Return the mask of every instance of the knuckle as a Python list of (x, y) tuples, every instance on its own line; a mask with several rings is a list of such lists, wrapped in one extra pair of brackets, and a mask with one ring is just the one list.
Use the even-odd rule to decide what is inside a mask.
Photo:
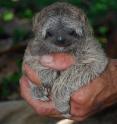
[(77, 99), (78, 103), (81, 104), (85, 104), (86, 103), (86, 99), (82, 96), (78, 96)]
[(79, 92), (74, 93), (73, 98), (73, 100), (77, 102), (78, 104), (82, 104), (81, 105), (86, 103), (87, 101), (87, 95), (84, 94), (86, 94), (84, 90), (80, 90)]

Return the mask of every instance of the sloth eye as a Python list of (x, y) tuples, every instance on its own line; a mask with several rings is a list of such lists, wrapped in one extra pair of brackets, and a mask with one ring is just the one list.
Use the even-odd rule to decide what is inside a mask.
[(53, 36), (51, 32), (47, 31), (46, 36), (45, 38), (52, 37)]
[(72, 30), (74, 31), (70, 31), (69, 34), (70, 35), (76, 37), (77, 35), (76, 31)]

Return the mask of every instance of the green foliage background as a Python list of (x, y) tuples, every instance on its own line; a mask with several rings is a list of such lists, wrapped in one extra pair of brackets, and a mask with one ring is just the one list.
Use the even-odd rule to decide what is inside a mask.
[[(111, 27), (116, 27), (117, 25), (117, 20), (116, 16), (113, 20), (113, 18), (108, 22), (110, 23), (103, 23), (107, 18), (117, 14), (117, 0), (63, 0), (77, 6), (81, 8), (86, 12), (89, 19), (91, 23), (94, 27), (97, 37), (101, 43), (105, 46), (106, 41), (110, 26)], [(1, 39), (3, 35), (6, 34), (5, 29), (4, 31), (4, 25), (10, 23), (10, 22), (14, 21), (15, 18), (17, 18), (20, 20), (27, 20), (30, 22), (35, 13), (39, 11), (46, 6), (51, 4), (55, 2), (57, 2), (57, 0), (0, 0), (0, 23), (1, 21), (3, 25), (0, 25), (0, 37)], [(17, 87), (19, 78), (21, 75), (21, 58), (20, 60), (16, 60), (16, 64), (18, 61), (19, 72), (17, 72), (13, 74), (9, 77), (5, 77), (3, 80), (3, 83), (1, 93), (2, 96), (8, 96), (11, 91), (10, 91), (9, 87), (11, 86), (11, 81), (12, 83), (12, 87)], [(11, 37), (15, 44), (24, 40), (30, 35), (29, 31), (26, 30), (22, 27), (15, 29), (10, 37)]]

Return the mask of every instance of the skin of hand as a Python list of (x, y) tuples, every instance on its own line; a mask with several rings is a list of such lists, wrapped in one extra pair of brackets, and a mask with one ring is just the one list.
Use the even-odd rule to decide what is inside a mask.
[[(77, 91), (72, 94), (71, 101), (71, 113), (72, 117), (70, 119), (76, 120), (77, 121), (81, 121), (101, 110), (117, 102), (117, 61), (110, 60), (110, 61), (105, 71), (101, 76), (90, 82), (87, 86), (83, 87)], [(58, 117), (62, 118), (61, 114), (56, 110), (54, 105), (51, 100), (47, 102), (43, 102), (32, 98), (29, 85), (29, 80), (38, 85), (41, 83), (41, 80), (38, 78), (36, 73), (27, 65), (25, 65), (24, 68), (26, 75), (26, 76), (23, 75), (20, 80), (20, 82), (21, 96), (27, 101), (29, 105), (31, 105), (38, 114), (42, 116), (57, 117)], [(67, 54), (63, 53), (55, 54), (47, 56), (43, 56), (40, 61), (40, 63), (44, 66), (49, 67), (47, 68), (52, 68), (56, 70), (63, 70), (67, 68), (73, 64), (74, 62), (75, 64), (75, 59), (71, 56)]]

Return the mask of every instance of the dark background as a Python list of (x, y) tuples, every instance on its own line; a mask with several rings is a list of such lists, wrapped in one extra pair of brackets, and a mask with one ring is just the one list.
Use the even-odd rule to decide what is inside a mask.
[[(32, 26), (32, 18), (35, 14), (35, 13), (39, 11), (46, 6), (52, 3), (56, 2), (56, 0), (0, 0), (0, 101), (12, 100), (16, 99), (14, 100), (20, 99), (19, 90), (19, 79), (21, 76), (21, 65), (22, 59), (26, 45), (28, 40), (32, 35), (32, 30), (31, 32)], [(108, 56), (112, 58), (117, 58), (117, 0), (66, 0), (66, 1), (83, 9), (86, 13), (94, 29), (95, 34), (97, 38), (100, 42), (105, 50)]]

